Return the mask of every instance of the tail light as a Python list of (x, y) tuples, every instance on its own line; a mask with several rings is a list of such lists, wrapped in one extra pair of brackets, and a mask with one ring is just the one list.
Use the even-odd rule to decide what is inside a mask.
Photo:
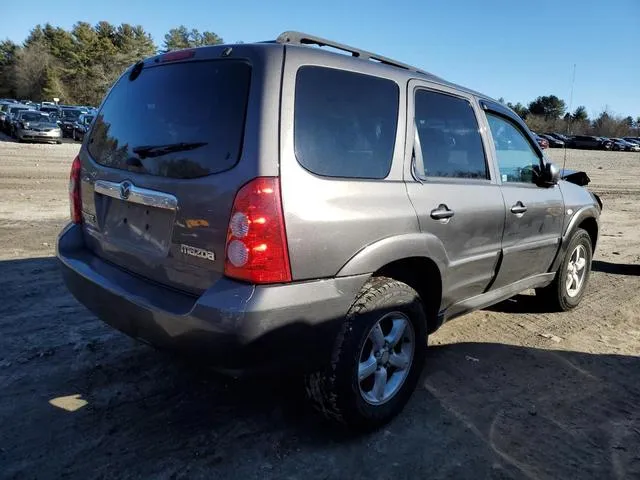
[(269, 177), (259, 177), (244, 185), (237, 194), (233, 205), (226, 243), (225, 276), (258, 284), (291, 282), (291, 274), (282, 207), (279, 182), (277, 178)]
[(70, 175), (69, 187), (70, 214), (72, 222), (78, 224), (82, 222), (82, 203), (80, 187), (81, 162), (79, 156), (76, 156), (72, 163)]

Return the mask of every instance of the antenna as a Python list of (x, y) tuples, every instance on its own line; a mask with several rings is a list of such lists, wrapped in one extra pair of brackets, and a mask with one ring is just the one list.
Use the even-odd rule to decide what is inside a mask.
[[(571, 121), (571, 116), (573, 97), (575, 80), (576, 70), (576, 65), (574, 62), (573, 69), (572, 80), (571, 84), (569, 104), (569, 109), (568, 107), (569, 115), (566, 130), (566, 136), (570, 135), (569, 134)], [(565, 142), (563, 164), (562, 171), (562, 175), (564, 175), (565, 165), (566, 167), (567, 153), (567, 146)]]

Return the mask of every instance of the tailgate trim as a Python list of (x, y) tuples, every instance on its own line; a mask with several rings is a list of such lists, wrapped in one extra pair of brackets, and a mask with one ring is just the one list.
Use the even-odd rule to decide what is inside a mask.
[(177, 198), (173, 195), (163, 192), (137, 187), (127, 180), (119, 183), (102, 180), (96, 180), (94, 187), (94, 191), (103, 195), (129, 202), (147, 206), (176, 211), (178, 204)]

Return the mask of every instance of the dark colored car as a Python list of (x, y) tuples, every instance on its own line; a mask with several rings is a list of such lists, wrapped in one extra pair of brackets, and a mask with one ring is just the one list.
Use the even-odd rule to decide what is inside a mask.
[(95, 115), (89, 114), (81, 114), (74, 126), (72, 137), (74, 141), (82, 141), (85, 135), (88, 131), (92, 122), (94, 121)]
[(79, 118), (84, 112), (84, 111), (78, 108), (61, 107), (59, 112), (58, 119), (62, 131), (63, 137), (72, 137), (75, 125)]
[[(600, 206), (595, 196), (581, 186), (560, 179), (559, 169), (548, 161), (523, 120), (500, 102), (395, 60), (310, 35), (287, 31), (271, 42), (203, 47), (166, 53), (140, 61), (125, 71), (109, 92), (72, 166), (69, 186), (72, 221), (60, 234), (56, 248), (64, 279), (74, 296), (109, 325), (146, 342), (188, 354), (225, 372), (289, 370), (303, 372), (310, 401), (326, 416), (357, 428), (373, 428), (387, 422), (403, 408), (419, 380), (427, 352), (427, 337), (449, 319), (496, 303), (533, 287), (542, 306), (565, 311), (577, 306), (585, 292), (599, 229)], [(312, 45), (333, 47), (349, 54), (344, 56)]]
[(619, 138), (612, 138), (610, 139), (613, 143), (612, 149), (618, 151), (640, 151), (640, 145), (633, 142), (626, 141), (625, 139)]
[(39, 111), (49, 114), (54, 113), (59, 113), (60, 108), (54, 105), (42, 105), (39, 107)]
[(571, 148), (586, 149), (595, 149), (610, 150), (612, 146), (611, 141), (594, 136), (576, 135), (569, 140), (568, 146)]
[(15, 115), (19, 112), (23, 110), (31, 110), (32, 108), (26, 105), (16, 103), (12, 105), (8, 105), (6, 110), (2, 116), (2, 129), (5, 133), (10, 135), (12, 132), (12, 123)]
[(564, 141), (562, 141), (550, 135), (546, 134), (540, 134), (539, 136), (547, 140), (548, 142), (549, 147), (554, 148), (561, 148), (565, 146), (565, 145)]
[(560, 141), (564, 142), (565, 145), (568, 145), (569, 142), (571, 137), (567, 135), (562, 134), (553, 132), (554, 133), (549, 133), (545, 134), (548, 135)]

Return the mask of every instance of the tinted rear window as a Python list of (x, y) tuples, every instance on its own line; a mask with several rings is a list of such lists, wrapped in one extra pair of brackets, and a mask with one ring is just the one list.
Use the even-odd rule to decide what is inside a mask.
[(322, 176), (377, 179), (385, 178), (390, 171), (396, 135), (399, 97), (399, 87), (391, 80), (345, 71), (313, 66), (299, 68), (296, 80), (294, 132), (295, 153), (300, 164), (312, 172)]
[(88, 148), (90, 153), (98, 163), (111, 167), (173, 178), (193, 178), (223, 171), (233, 167), (240, 158), (251, 72), (251, 66), (245, 62), (232, 59), (168, 64), (144, 68), (138, 76), (131, 81), (128, 74), (122, 77), (110, 93), (95, 120)]

